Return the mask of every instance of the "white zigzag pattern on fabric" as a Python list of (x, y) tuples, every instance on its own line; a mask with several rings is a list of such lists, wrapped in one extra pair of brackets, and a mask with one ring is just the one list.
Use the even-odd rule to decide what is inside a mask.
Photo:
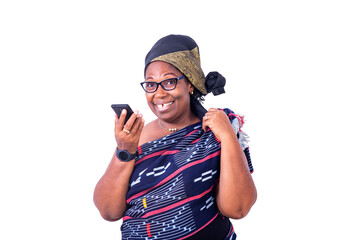
[(216, 199), (212, 196), (206, 200), (206, 204), (199, 210), (201, 211), (205, 209), (205, 208), (208, 209), (214, 204), (214, 199)]
[[(187, 203), (186, 205), (179, 207), (156, 216), (156, 221), (150, 217), (146, 219), (135, 219), (129, 220), (124, 222), (122, 226), (122, 230), (126, 230), (122, 237), (123, 240), (140, 240), (148, 239), (146, 240), (155, 239), (177, 239), (185, 236), (195, 229), (195, 224), (190, 207)], [(151, 235), (151, 239), (149, 236), (149, 231)], [(131, 221), (131, 225), (127, 223)]]
[[(133, 217), (139, 217), (153, 210), (162, 208), (172, 204), (186, 198), (187, 197), (185, 192), (183, 178), (182, 173), (180, 175), (173, 179), (168, 182), (160, 187), (149, 192), (147, 194), (140, 198), (133, 199), (129, 204), (136, 205), (138, 210), (133, 210), (136, 208), (131, 208), (124, 214)], [(147, 208), (143, 208), (143, 200), (145, 197), (147, 204)]]
[(139, 177), (134, 181), (131, 183), (131, 187), (141, 182), (141, 176), (147, 169), (148, 168), (145, 169), (139, 173)]
[(196, 182), (200, 181), (204, 182), (208, 180), (212, 179), (213, 175), (215, 175), (217, 172), (217, 170), (213, 171), (214, 170), (211, 170), (207, 171), (201, 174), (201, 176), (195, 179), (194, 178), (194, 182)]
[(201, 144), (202, 143), (197, 143), (191, 147), (186, 147), (178, 153), (174, 155), (174, 161), (176, 165), (180, 167), (188, 163), (193, 161), (200, 160), (202, 156), (207, 156), (213, 153), (216, 148), (219, 144), (216, 140), (217, 139), (211, 139), (209, 136), (206, 140), (205, 145)]
[(171, 164), (170, 161), (166, 166), (162, 166), (154, 168), (152, 172), (147, 173), (146, 176), (154, 175), (154, 177), (159, 176), (165, 173), (167, 169)]

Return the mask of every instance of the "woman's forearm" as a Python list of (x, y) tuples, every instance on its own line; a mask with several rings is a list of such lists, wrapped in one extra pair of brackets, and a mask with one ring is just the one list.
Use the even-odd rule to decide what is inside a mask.
[(232, 218), (239, 219), (246, 216), (252, 206), (255, 202), (257, 197), (256, 189), (249, 170), (245, 154), (239, 144), (235, 135), (229, 134), (227, 138), (221, 140), (221, 154), (220, 177), (217, 196), (217, 203), (220, 211), (226, 216)]
[(126, 195), (128, 188), (129, 184), (129, 180), (134, 167), (134, 161), (127, 162), (123, 162), (118, 159), (114, 154), (112, 159), (105, 173), (99, 181), (96, 186), (94, 192), (94, 202), (100, 213), (103, 218), (109, 221), (115, 221), (121, 219), (123, 215), (126, 210), (127, 203), (126, 202)]

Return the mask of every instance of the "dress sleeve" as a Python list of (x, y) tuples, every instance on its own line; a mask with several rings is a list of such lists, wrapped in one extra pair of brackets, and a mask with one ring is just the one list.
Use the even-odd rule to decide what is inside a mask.
[(236, 114), (232, 111), (229, 109), (220, 109), (222, 110), (227, 114), (234, 130), (237, 136), (239, 143), (243, 150), (247, 159), (248, 164), (250, 172), (253, 173), (254, 170), (253, 167), (250, 155), (249, 145), (249, 141), (250, 139), (248, 135), (243, 130), (242, 132), (242, 128), (245, 122), (244, 121), (244, 116), (242, 115)]

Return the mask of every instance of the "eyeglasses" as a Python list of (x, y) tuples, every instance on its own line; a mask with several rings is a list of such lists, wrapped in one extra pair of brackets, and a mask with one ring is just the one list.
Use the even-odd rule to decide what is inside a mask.
[(170, 78), (159, 82), (149, 81), (142, 82), (140, 83), (144, 90), (148, 93), (152, 93), (157, 91), (159, 84), (164, 90), (169, 91), (175, 89), (177, 85), (178, 80), (182, 79), (185, 77), (184, 75), (177, 78)]

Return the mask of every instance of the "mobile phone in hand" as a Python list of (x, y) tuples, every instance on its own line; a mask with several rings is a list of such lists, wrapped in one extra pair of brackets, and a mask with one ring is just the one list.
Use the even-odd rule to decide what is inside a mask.
[(119, 119), (120, 117), (120, 115), (123, 109), (126, 109), (127, 113), (126, 115), (125, 122), (126, 123), (127, 121), (133, 113), (133, 111), (129, 105), (127, 104), (112, 104), (111, 106), (113, 110), (114, 110), (118, 117)]

